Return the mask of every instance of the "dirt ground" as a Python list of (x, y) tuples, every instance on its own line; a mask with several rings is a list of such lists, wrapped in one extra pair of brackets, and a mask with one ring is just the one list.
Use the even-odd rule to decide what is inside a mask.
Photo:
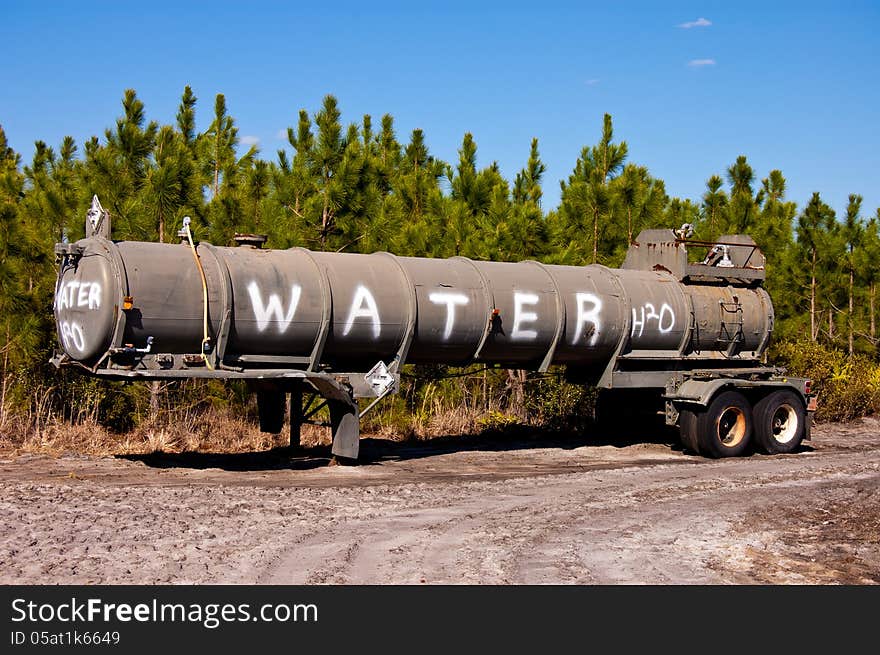
[(183, 454), (95, 458), (73, 455), (56, 458), (30, 455), (0, 457), (0, 583), (588, 583), (825, 583), (880, 584), (880, 419), (868, 419), (854, 424), (817, 426), (813, 439), (796, 455), (709, 461), (684, 453), (670, 441), (635, 436), (616, 443), (586, 437), (452, 438), (408, 445), (365, 439), (360, 466), (328, 466), (327, 451), (318, 449), (296, 454), (280, 451), (239, 455)]

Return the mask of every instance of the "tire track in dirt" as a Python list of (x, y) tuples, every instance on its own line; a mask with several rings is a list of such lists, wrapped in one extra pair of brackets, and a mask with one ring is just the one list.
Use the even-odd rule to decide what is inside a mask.
[(260, 578), (260, 582), (285, 583), (533, 583), (564, 582), (589, 583), (710, 583), (739, 581), (749, 564), (740, 554), (764, 543), (752, 534), (735, 534), (733, 526), (748, 516), (814, 496), (819, 488), (833, 484), (839, 488), (859, 483), (880, 484), (880, 456), (868, 461), (858, 454), (841, 452), (829, 457), (789, 458), (782, 470), (777, 459), (765, 458), (761, 461), (731, 460), (705, 464), (712, 474), (696, 480), (672, 466), (604, 471), (602, 478), (586, 473), (514, 481), (504, 487), (478, 488), (457, 502), (363, 520), (348, 521), (292, 547)]
[(408, 583), (607, 583), (880, 582), (880, 421), (873, 419), (858, 424), (819, 427), (810, 448), (795, 455), (706, 461), (660, 445), (494, 448), (433, 451), (407, 447), (390, 459), (376, 458), (363, 466), (317, 469), (307, 462), (261, 457), (218, 461), (231, 468), (192, 468), (200, 459), (98, 459), (79, 456), (54, 459), (30, 456), (0, 460), (0, 583)]

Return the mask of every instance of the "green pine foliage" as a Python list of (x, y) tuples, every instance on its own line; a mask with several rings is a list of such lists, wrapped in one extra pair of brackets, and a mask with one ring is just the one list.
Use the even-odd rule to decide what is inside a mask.
[[(480, 152), (474, 134), (464, 133), (456, 162), (443, 162), (431, 153), (428, 136), (420, 129), (398, 136), (391, 113), (346, 123), (338, 99), (328, 94), (314, 113), (304, 109), (291, 116), (286, 145), (267, 160), (255, 147), (243, 148), (234, 118), (223, 94), (214, 97), (208, 128), (199, 133), (196, 118), (202, 106), (190, 87), (184, 88), (173, 125), (148, 119), (146, 108), (133, 89), (125, 90), (120, 114), (104, 133), (78, 145), (70, 136), (55, 147), (37, 140), (29, 163), (10, 148), (0, 127), (0, 374), (2, 378), (2, 423), (13, 413), (32, 411), (36, 396), (56, 398), (58, 415), (72, 417), (70, 389), (90, 389), (99, 413), (121, 429), (127, 425), (120, 407), (135, 406), (134, 416), (146, 415), (147, 393), (124, 387), (99, 387), (93, 382), (75, 384), (44, 366), (55, 339), (51, 310), (54, 286), (53, 243), (83, 236), (83, 216), (94, 193), (113, 216), (114, 239), (173, 241), (184, 216), (191, 216), (197, 237), (219, 245), (231, 244), (236, 232), (268, 234), (270, 248), (294, 247), (352, 252), (390, 251), (401, 255), (431, 257), (463, 256), (503, 261), (534, 259), (550, 263), (620, 265), (629, 244), (642, 229), (694, 224), (697, 238), (708, 240), (737, 232), (752, 234), (767, 256), (768, 286), (777, 307), (776, 338), (809, 343), (867, 361), (877, 360), (880, 271), (880, 211), (868, 220), (860, 196), (853, 195), (841, 220), (816, 192), (803, 209), (786, 198), (786, 178), (776, 169), (761, 180), (744, 156), (707, 178), (705, 193), (698, 199), (669, 198), (663, 180), (635, 161), (626, 142), (615, 138), (612, 117), (606, 113), (597, 131), (597, 143), (585, 145), (562, 185), (559, 207), (544, 206), (546, 172), (537, 137), (523, 147), (524, 165), (510, 182), (501, 175), (498, 165)], [(510, 393), (512, 376), (493, 375), (467, 387), (433, 382), (413, 381), (397, 403), (410, 408), (435, 406), (441, 396), (459, 402), (492, 391)], [(553, 396), (555, 405), (577, 405), (583, 398), (543, 382), (530, 400)], [(233, 405), (241, 400), (210, 391)]]

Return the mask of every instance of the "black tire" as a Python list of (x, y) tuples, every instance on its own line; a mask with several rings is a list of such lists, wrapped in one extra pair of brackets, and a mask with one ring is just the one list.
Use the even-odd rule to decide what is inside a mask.
[(734, 391), (725, 391), (718, 394), (704, 411), (694, 413), (693, 423), (688, 427), (692, 434), (690, 438), (695, 440), (697, 452), (704, 457), (715, 458), (733, 457), (742, 455), (748, 447), (753, 431), (753, 419), (751, 405), (741, 393)]
[(695, 453), (699, 452), (696, 435), (697, 425), (697, 412), (689, 410), (681, 409), (679, 413), (679, 430), (681, 442), (685, 449)]
[(760, 451), (767, 454), (780, 454), (791, 453), (798, 449), (805, 435), (806, 423), (808, 416), (802, 400), (795, 392), (785, 389), (770, 393), (755, 404), (753, 413), (755, 426), (754, 431), (755, 444)]

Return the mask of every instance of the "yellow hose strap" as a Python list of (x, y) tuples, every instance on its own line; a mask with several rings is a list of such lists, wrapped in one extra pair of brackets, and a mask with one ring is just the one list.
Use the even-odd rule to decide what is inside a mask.
[(184, 220), (184, 226), (188, 241), (190, 247), (201, 277), (203, 301), (203, 339), (201, 345), (200, 352), (208, 370), (215, 370), (206, 353), (206, 345), (210, 340), (209, 331), (208, 308), (208, 293), (206, 277), (190, 231), (189, 221)]

